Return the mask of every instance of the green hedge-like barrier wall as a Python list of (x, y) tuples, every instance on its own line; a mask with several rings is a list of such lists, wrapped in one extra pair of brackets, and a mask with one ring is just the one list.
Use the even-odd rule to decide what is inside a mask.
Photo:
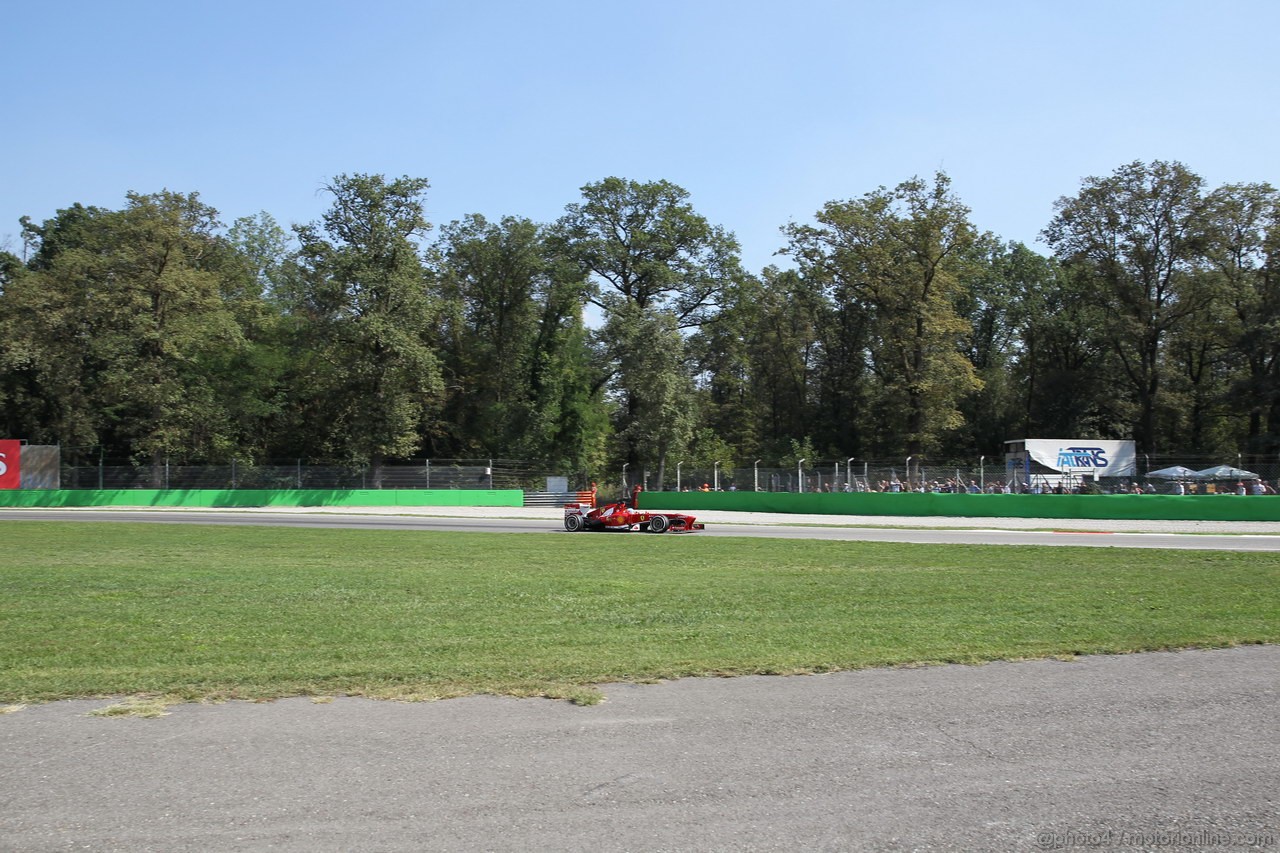
[(809, 514), (886, 516), (920, 516), (1168, 520), (1280, 521), (1280, 496), (1190, 495), (1015, 495), (898, 493), (649, 492), (643, 492), (638, 503), (645, 509), (697, 512), (708, 510)]
[(519, 490), (15, 490), (0, 492), (0, 507), (105, 507), (109, 506), (202, 507), (332, 506), (363, 507), (403, 506), (407, 507), (446, 506), (514, 507), (523, 505), (523, 492)]

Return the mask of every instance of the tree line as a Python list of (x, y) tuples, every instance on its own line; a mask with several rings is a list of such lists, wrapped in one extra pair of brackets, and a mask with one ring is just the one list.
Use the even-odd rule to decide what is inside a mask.
[(977, 229), (944, 172), (825, 204), (810, 223), (784, 226), (779, 240), (788, 268), (743, 269), (735, 236), (698, 214), (679, 185), (609, 178), (587, 185), (554, 223), (471, 215), (433, 231), (424, 214), (428, 180), (359, 173), (332, 179), (322, 219), (285, 230), (266, 212), (225, 225), (197, 193), (130, 193), (119, 211), (74, 204), (42, 223), (21, 219), (21, 254), (0, 252), (0, 412), (5, 436), (84, 448), (145, 464), (167, 459), (192, 463), (290, 458), (371, 465), (413, 458), (522, 458), (586, 476), (626, 463), (662, 474), (681, 460), (692, 466), (842, 457), (955, 459), (998, 455), (1005, 439), (1028, 437), (1133, 438), (1140, 453), (1271, 456), (1280, 449), (1280, 199), (1268, 183), (1234, 184), (1212, 189), (1180, 162), (1129, 163), (1059, 199), (1042, 233), (1048, 255)]

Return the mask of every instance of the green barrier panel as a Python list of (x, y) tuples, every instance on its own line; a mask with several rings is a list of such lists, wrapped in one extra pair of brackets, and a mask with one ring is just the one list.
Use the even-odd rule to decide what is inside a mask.
[(14, 490), (0, 492), (0, 507), (186, 507), (190, 508), (209, 507), (328, 506), (363, 507), (402, 506), (406, 507), (441, 506), (514, 507), (523, 506), (523, 492), (519, 490)]
[(639, 503), (645, 509), (697, 512), (703, 510), (838, 515), (1039, 518), (1170, 520), (1280, 521), (1280, 496), (1192, 495), (1007, 495), (908, 493), (808, 493), (726, 492), (643, 492)]

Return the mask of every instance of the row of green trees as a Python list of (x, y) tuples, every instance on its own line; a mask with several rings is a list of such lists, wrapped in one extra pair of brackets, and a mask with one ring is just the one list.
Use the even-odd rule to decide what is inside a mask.
[(679, 459), (691, 465), (825, 457), (990, 457), (1017, 436), (1134, 438), (1145, 453), (1275, 453), (1280, 444), (1280, 199), (1268, 184), (1236, 184), (1210, 190), (1181, 163), (1137, 162), (1083, 182), (1077, 194), (1060, 199), (1043, 234), (1052, 256), (978, 230), (944, 173), (825, 205), (810, 223), (785, 226), (779, 241), (790, 268), (742, 269), (735, 237), (698, 214), (678, 185), (611, 178), (591, 183), (554, 223), (474, 215), (447, 225), (428, 243), (425, 179), (343, 174), (329, 184), (330, 206), (320, 221), (283, 230), (266, 212), (225, 226), (196, 193), (129, 194), (122, 210), (72, 205), (40, 225), (23, 218), (21, 254), (0, 252), (0, 410), (5, 435), (151, 461), (294, 458), (371, 464), (415, 457), (535, 458), (563, 471), (597, 472), (624, 462), (659, 473)]

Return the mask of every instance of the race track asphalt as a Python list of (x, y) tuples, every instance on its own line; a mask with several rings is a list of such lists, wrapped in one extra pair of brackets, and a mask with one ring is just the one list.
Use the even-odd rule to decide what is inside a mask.
[[(708, 528), (696, 536), (788, 538), (966, 545), (979, 544), (1144, 548), (1196, 550), (1280, 551), (1280, 522), (1243, 522), (837, 516), (720, 512), (698, 513)], [(567, 535), (561, 526), (563, 511), (555, 508), (395, 507), (373, 508), (270, 508), (246, 509), (106, 508), (42, 509), (0, 509), (0, 518), (57, 521), (82, 520), (165, 523), (452, 531)]]

